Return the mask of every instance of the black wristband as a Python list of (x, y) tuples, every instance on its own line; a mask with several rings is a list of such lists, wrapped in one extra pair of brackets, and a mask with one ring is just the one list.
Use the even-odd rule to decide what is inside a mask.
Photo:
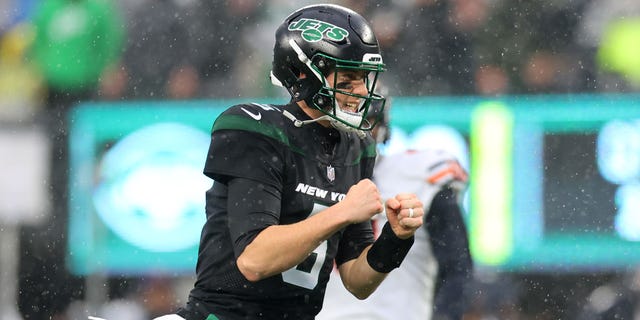
[(384, 226), (377, 240), (373, 244), (367, 254), (367, 261), (373, 270), (383, 273), (388, 273), (399, 266), (406, 256), (414, 241), (414, 237), (413, 236), (407, 239), (401, 239), (396, 236), (388, 222)]

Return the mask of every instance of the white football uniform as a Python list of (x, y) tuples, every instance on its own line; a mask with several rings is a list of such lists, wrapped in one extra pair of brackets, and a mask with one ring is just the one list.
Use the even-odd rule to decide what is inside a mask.
[[(328, 283), (322, 310), (316, 318), (317, 320), (358, 319), (366, 320), (383, 319), (423, 320), (432, 318), (435, 286), (438, 264), (432, 252), (429, 236), (424, 227), (416, 231), (414, 243), (405, 259), (397, 270), (392, 271), (371, 296), (364, 300), (358, 300), (344, 288), (337, 269), (334, 270)], [(379, 158), (373, 176), (383, 199), (390, 198), (401, 192), (413, 192), (423, 201), (425, 216), (428, 211), (434, 197), (445, 185), (460, 193), (466, 187), (467, 175), (454, 156), (439, 150), (420, 150), (395, 154)], [(386, 221), (386, 214), (379, 214), (374, 219), (374, 230), (377, 236)]]

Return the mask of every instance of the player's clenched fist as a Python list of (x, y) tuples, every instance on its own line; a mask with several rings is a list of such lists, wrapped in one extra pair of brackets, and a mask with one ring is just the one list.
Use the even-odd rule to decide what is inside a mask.
[(357, 223), (369, 220), (372, 216), (383, 211), (383, 205), (379, 191), (375, 184), (370, 179), (364, 179), (351, 187), (343, 200), (339, 203), (348, 215), (348, 220), (352, 223)]
[(412, 236), (418, 228), (422, 227), (423, 221), (423, 216), (424, 212), (422, 203), (415, 194), (409, 193), (402, 193), (393, 198), (388, 199), (385, 204), (386, 208), (386, 215), (392, 229), (398, 238), (406, 239)]

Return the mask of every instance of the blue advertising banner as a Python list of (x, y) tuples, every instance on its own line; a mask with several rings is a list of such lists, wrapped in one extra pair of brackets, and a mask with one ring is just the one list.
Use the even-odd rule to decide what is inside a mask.
[[(470, 174), (470, 186), (464, 201), (473, 257), (478, 266), (512, 271), (565, 271), (626, 269), (640, 264), (640, 105), (640, 95), (565, 95), (561, 96), (512, 96), (500, 98), (470, 97), (393, 97), (391, 110), (392, 139), (379, 149), (383, 154), (427, 147), (445, 148), (456, 155)], [(215, 119), (224, 109), (236, 103), (251, 101), (264, 103), (275, 102), (262, 99), (241, 100), (93, 103), (80, 105), (71, 113), (70, 214), (68, 266), (77, 275), (99, 272), (125, 274), (166, 273), (192, 273), (195, 267), (200, 230), (205, 218), (204, 208), (205, 192), (213, 183), (201, 173), (209, 143), (209, 133)]]

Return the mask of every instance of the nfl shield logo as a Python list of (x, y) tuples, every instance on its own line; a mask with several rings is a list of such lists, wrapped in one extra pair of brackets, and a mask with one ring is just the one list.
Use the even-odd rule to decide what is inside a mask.
[(327, 177), (332, 183), (335, 179), (335, 169), (330, 164), (327, 168)]

